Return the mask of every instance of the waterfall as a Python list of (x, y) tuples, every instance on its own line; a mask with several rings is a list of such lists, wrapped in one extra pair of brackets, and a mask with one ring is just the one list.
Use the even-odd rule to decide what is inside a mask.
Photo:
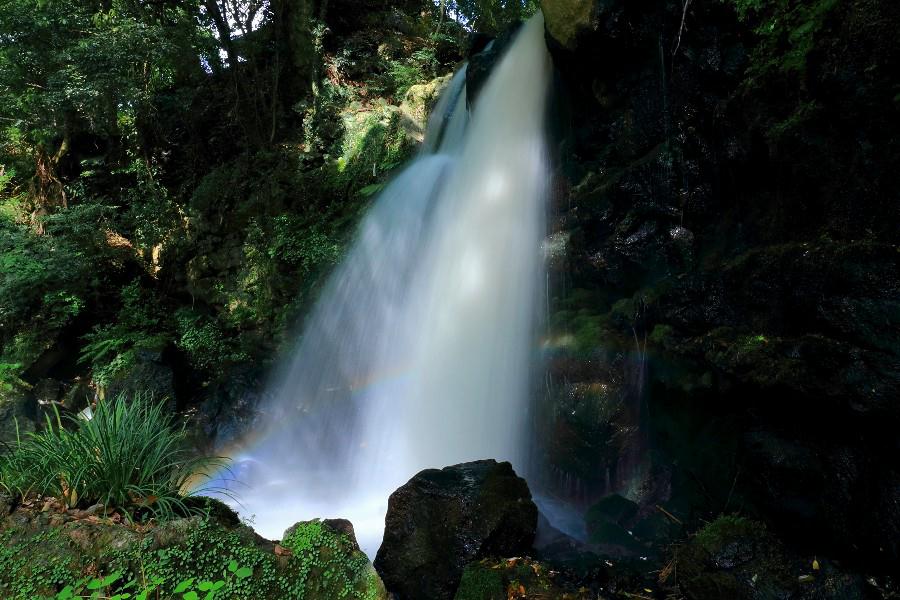
[(362, 224), (355, 243), (325, 288), (263, 412), (262, 425), (234, 456), (234, 485), (230, 486), (243, 516), (252, 516), (259, 533), (276, 540), (295, 521), (317, 517), (346, 517), (352, 521), (363, 549), (372, 557), (381, 541), (388, 495), (421, 469), (486, 458), (511, 461), (521, 472), (527, 450), (526, 427), (531, 379), (536, 355), (534, 326), (543, 268), (540, 247), (545, 231), (545, 203), (548, 181), (544, 142), (544, 115), (551, 70), (540, 12), (525, 25), (493, 71), (468, 115), (464, 69), (455, 75), (432, 115), (422, 152), (382, 192)]

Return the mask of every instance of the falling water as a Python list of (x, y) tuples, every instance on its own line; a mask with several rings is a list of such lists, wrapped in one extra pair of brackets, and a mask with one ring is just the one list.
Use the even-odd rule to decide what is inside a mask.
[(362, 547), (372, 556), (380, 543), (388, 495), (419, 470), (483, 458), (507, 459), (520, 467), (524, 465), (526, 420), (534, 350), (534, 326), (542, 267), (539, 246), (545, 231), (545, 199), (548, 179), (543, 138), (543, 119), (551, 65), (544, 41), (542, 16), (538, 13), (523, 28), (482, 89), (472, 112), (468, 115), (464, 71), (455, 76), (433, 114), (422, 153), (381, 193), (362, 225), (355, 244), (326, 287), (264, 413), (264, 424), (234, 457), (240, 513), (253, 516), (259, 533), (277, 539), (292, 522), (315, 517), (346, 517), (354, 523)]

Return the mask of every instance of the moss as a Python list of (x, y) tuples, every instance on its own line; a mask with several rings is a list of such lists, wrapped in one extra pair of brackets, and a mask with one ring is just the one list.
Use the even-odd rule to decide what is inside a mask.
[(327, 600), (334, 598), (344, 598), (366, 600), (384, 597), (386, 593), (380, 580), (366, 557), (346, 534), (334, 530), (317, 520), (298, 524), (289, 530), (283, 542), (284, 546), (293, 552), (293, 561), (297, 564), (300, 578), (305, 587), (303, 598)]
[(475, 563), (465, 568), (459, 587), (455, 596), (455, 600), (503, 600), (505, 596), (504, 578), (499, 570), (492, 569), (480, 563)]
[(558, 589), (553, 580), (554, 573), (538, 562), (527, 559), (513, 558), (509, 559), (487, 559), (467, 565), (453, 600), (507, 600), (513, 598), (543, 598), (548, 600), (565, 597), (562, 591)]
[[(190, 519), (163, 524), (150, 533), (141, 534), (120, 525), (74, 522), (40, 531), (10, 528), (0, 533), (0, 597), (16, 600), (30, 600), (54, 595), (65, 585), (74, 583), (84, 576), (122, 572), (121, 583), (134, 581), (139, 588), (156, 585), (163, 598), (172, 598), (172, 591), (182, 581), (224, 581), (218, 597), (234, 600), (257, 600), (291, 598), (302, 600), (377, 600), (386, 598), (384, 587), (366, 558), (345, 535), (331, 531), (316, 522), (298, 528), (283, 544), (293, 552), (293, 556), (278, 556), (246, 527), (227, 528), (213, 522)], [(231, 577), (230, 563), (250, 571), (248, 577)]]
[(354, 195), (370, 185), (380, 182), (384, 176), (402, 164), (411, 155), (415, 141), (408, 137), (407, 132), (402, 125), (401, 112), (397, 107), (389, 105), (376, 106), (367, 109), (347, 110), (343, 115), (345, 133), (339, 147), (339, 155), (335, 164), (336, 172), (331, 179), (338, 189)]
[(712, 552), (737, 537), (751, 535), (759, 525), (748, 519), (734, 515), (727, 515), (719, 518), (703, 527), (695, 536), (694, 542), (707, 551)]
[(16, 600), (31, 600), (48, 595), (73, 579), (73, 567), (77, 562), (74, 556), (65, 551), (60, 545), (60, 536), (57, 530), (52, 529), (33, 535), (24, 535), (22, 530), (10, 529), (0, 533), (0, 597)]
[(699, 600), (727, 598), (739, 599), (790, 597), (796, 579), (791, 576), (788, 559), (777, 540), (768, 532), (763, 524), (739, 516), (730, 515), (720, 517), (702, 528), (675, 556), (681, 589), (688, 598)]

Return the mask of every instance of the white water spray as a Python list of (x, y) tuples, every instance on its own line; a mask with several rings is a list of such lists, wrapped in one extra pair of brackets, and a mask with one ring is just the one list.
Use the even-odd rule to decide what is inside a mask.
[(535, 352), (534, 327), (542, 265), (539, 245), (545, 233), (545, 201), (548, 179), (544, 143), (544, 115), (551, 68), (545, 45), (543, 19), (538, 13), (523, 28), (482, 89), (469, 119), (463, 71), (455, 76), (433, 115), (422, 152), (382, 193), (362, 225), (357, 241), (324, 290), (271, 402), (265, 407), (264, 425), (235, 457), (235, 478), (244, 485), (232, 486), (242, 514), (255, 516), (255, 527), (262, 535), (276, 539), (295, 521), (317, 517), (343, 517), (352, 520), (363, 549), (372, 557), (380, 544), (389, 494), (421, 469), (486, 458), (510, 461), (522, 471), (526, 449), (526, 420)]

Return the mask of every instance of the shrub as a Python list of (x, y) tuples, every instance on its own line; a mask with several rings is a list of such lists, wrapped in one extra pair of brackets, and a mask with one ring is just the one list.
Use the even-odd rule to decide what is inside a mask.
[(224, 330), (220, 321), (186, 307), (182, 307), (175, 312), (176, 330), (176, 346), (187, 354), (190, 364), (196, 369), (221, 377), (230, 365), (238, 364), (249, 359), (239, 346), (239, 340), (229, 332)]
[(59, 498), (69, 506), (89, 506), (101, 502), (107, 509), (118, 508), (129, 518), (135, 520), (151, 517), (166, 519), (192, 512), (183, 501), (188, 485), (197, 474), (202, 475), (221, 465), (221, 459), (193, 458), (185, 446), (185, 427), (176, 428), (161, 404), (139, 396), (131, 399), (120, 396), (115, 399), (98, 403), (91, 418), (59, 417), (58, 412), (54, 423), (48, 416), (46, 428), (17, 441), (5, 456), (0, 457), (0, 484), (8, 490), (26, 496), (34, 494)]
[(172, 339), (171, 325), (161, 302), (152, 292), (141, 287), (138, 280), (134, 280), (120, 290), (121, 307), (114, 322), (96, 326), (92, 332), (84, 336), (85, 344), (81, 351), (80, 362), (91, 365), (93, 381), (101, 386), (109, 386), (116, 378), (125, 373), (136, 363), (138, 353), (142, 351), (161, 352)]

